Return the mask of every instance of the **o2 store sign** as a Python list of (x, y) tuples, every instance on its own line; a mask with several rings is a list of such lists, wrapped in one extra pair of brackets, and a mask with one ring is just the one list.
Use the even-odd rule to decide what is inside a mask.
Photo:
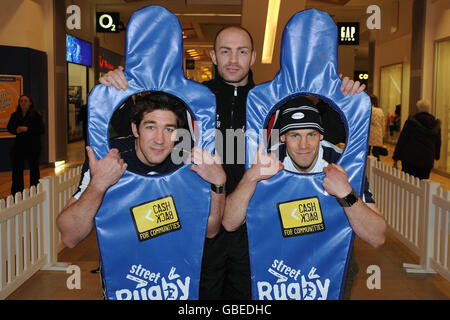
[(96, 12), (96, 32), (99, 33), (119, 33), (120, 14), (117, 12)]

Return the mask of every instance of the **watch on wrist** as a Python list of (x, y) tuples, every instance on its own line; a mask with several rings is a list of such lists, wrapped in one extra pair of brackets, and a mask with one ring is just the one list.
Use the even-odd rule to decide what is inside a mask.
[(346, 196), (342, 198), (337, 198), (337, 200), (342, 207), (350, 207), (356, 203), (358, 201), (359, 197), (357, 193), (352, 189), (352, 191)]
[(214, 193), (219, 194), (223, 194), (225, 191), (225, 185), (219, 185), (211, 184), (211, 189)]

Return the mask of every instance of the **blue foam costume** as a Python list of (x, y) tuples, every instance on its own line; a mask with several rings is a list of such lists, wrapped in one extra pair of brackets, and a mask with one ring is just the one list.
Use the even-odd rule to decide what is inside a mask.
[[(247, 220), (251, 266), (253, 299), (340, 299), (349, 255), (353, 242), (353, 233), (343, 209), (334, 197), (326, 194), (322, 186), (325, 173), (309, 174), (299, 174), (283, 171), (269, 179), (259, 182), (248, 208)], [(341, 114), (347, 130), (346, 147), (338, 163), (347, 171), (350, 184), (359, 195), (362, 191), (368, 144), (368, 134), (370, 122), (370, 101), (366, 93), (344, 97), (340, 89), (341, 82), (337, 73), (337, 27), (328, 14), (313, 9), (299, 12), (290, 19), (283, 33), (281, 53), (281, 69), (272, 81), (259, 85), (249, 92), (247, 103), (246, 144), (246, 168), (250, 167), (262, 137), (261, 132), (267, 125), (272, 114), (291, 97), (302, 95), (314, 95), (324, 100)]]
[[(210, 205), (210, 185), (189, 169), (189, 163), (174, 172), (160, 176), (142, 176), (127, 171), (106, 193), (102, 204), (95, 218), (95, 222), (107, 299), (198, 299), (198, 287), (206, 228)], [(182, 31), (177, 17), (160, 6), (150, 6), (135, 12), (129, 21), (126, 37), (126, 63), (124, 72), (129, 84), (126, 91), (100, 85), (96, 86), (89, 97), (88, 122), (90, 144), (99, 160), (109, 152), (108, 125), (115, 109), (131, 96), (143, 91), (162, 91), (176, 96), (184, 102), (199, 125), (199, 146), (212, 154), (214, 148), (215, 120), (215, 97), (207, 88), (184, 77)]]

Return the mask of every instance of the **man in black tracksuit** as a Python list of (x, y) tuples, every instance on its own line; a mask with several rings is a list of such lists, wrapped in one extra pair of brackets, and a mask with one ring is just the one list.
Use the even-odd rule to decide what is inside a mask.
[[(245, 169), (244, 136), (244, 130), (246, 115), (246, 102), (248, 91), (254, 87), (253, 77), (250, 68), (255, 61), (256, 54), (253, 48), (253, 40), (248, 31), (240, 27), (228, 26), (217, 33), (214, 43), (214, 48), (210, 51), (211, 57), (217, 71), (215, 79), (203, 83), (216, 95), (216, 127), (224, 139), (216, 139), (216, 151), (221, 156), (227, 178), (225, 191), (227, 195), (233, 192), (244, 174)], [(251, 299), (250, 265), (248, 247), (247, 229), (245, 224), (233, 232), (228, 232), (222, 227), (218, 235), (211, 239), (206, 238), (204, 250), (200, 283), (199, 299)], [(230, 151), (234, 152), (233, 156)]]
[[(223, 227), (215, 238), (205, 240), (200, 286), (200, 292), (199, 299), (251, 299), (250, 267), (246, 224), (243, 224), (239, 229), (233, 232), (227, 232)], [(226, 190), (227, 195), (234, 191), (245, 172), (245, 157), (239, 157), (238, 147), (241, 153), (244, 149), (243, 142), (230, 133), (240, 134), (239, 130), (243, 130), (245, 123), (246, 100), (249, 90), (255, 87), (250, 70), (247, 84), (240, 86), (234, 86), (225, 82), (223, 78), (218, 74), (214, 80), (203, 83), (213, 91), (216, 96), (217, 112), (216, 128), (221, 132), (223, 139), (223, 147), (216, 145), (216, 150), (220, 155), (224, 164), (224, 169), (227, 175)], [(234, 155), (231, 159), (227, 159), (227, 146), (234, 148)]]

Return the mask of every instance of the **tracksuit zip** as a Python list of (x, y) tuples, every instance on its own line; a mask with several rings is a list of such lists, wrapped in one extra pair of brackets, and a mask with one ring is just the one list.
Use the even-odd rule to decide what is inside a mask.
[(236, 85), (234, 88), (234, 95), (231, 108), (231, 120), (230, 127), (232, 130), (233, 126), (234, 114), (234, 110), (236, 103), (236, 98), (238, 93), (238, 89)]

